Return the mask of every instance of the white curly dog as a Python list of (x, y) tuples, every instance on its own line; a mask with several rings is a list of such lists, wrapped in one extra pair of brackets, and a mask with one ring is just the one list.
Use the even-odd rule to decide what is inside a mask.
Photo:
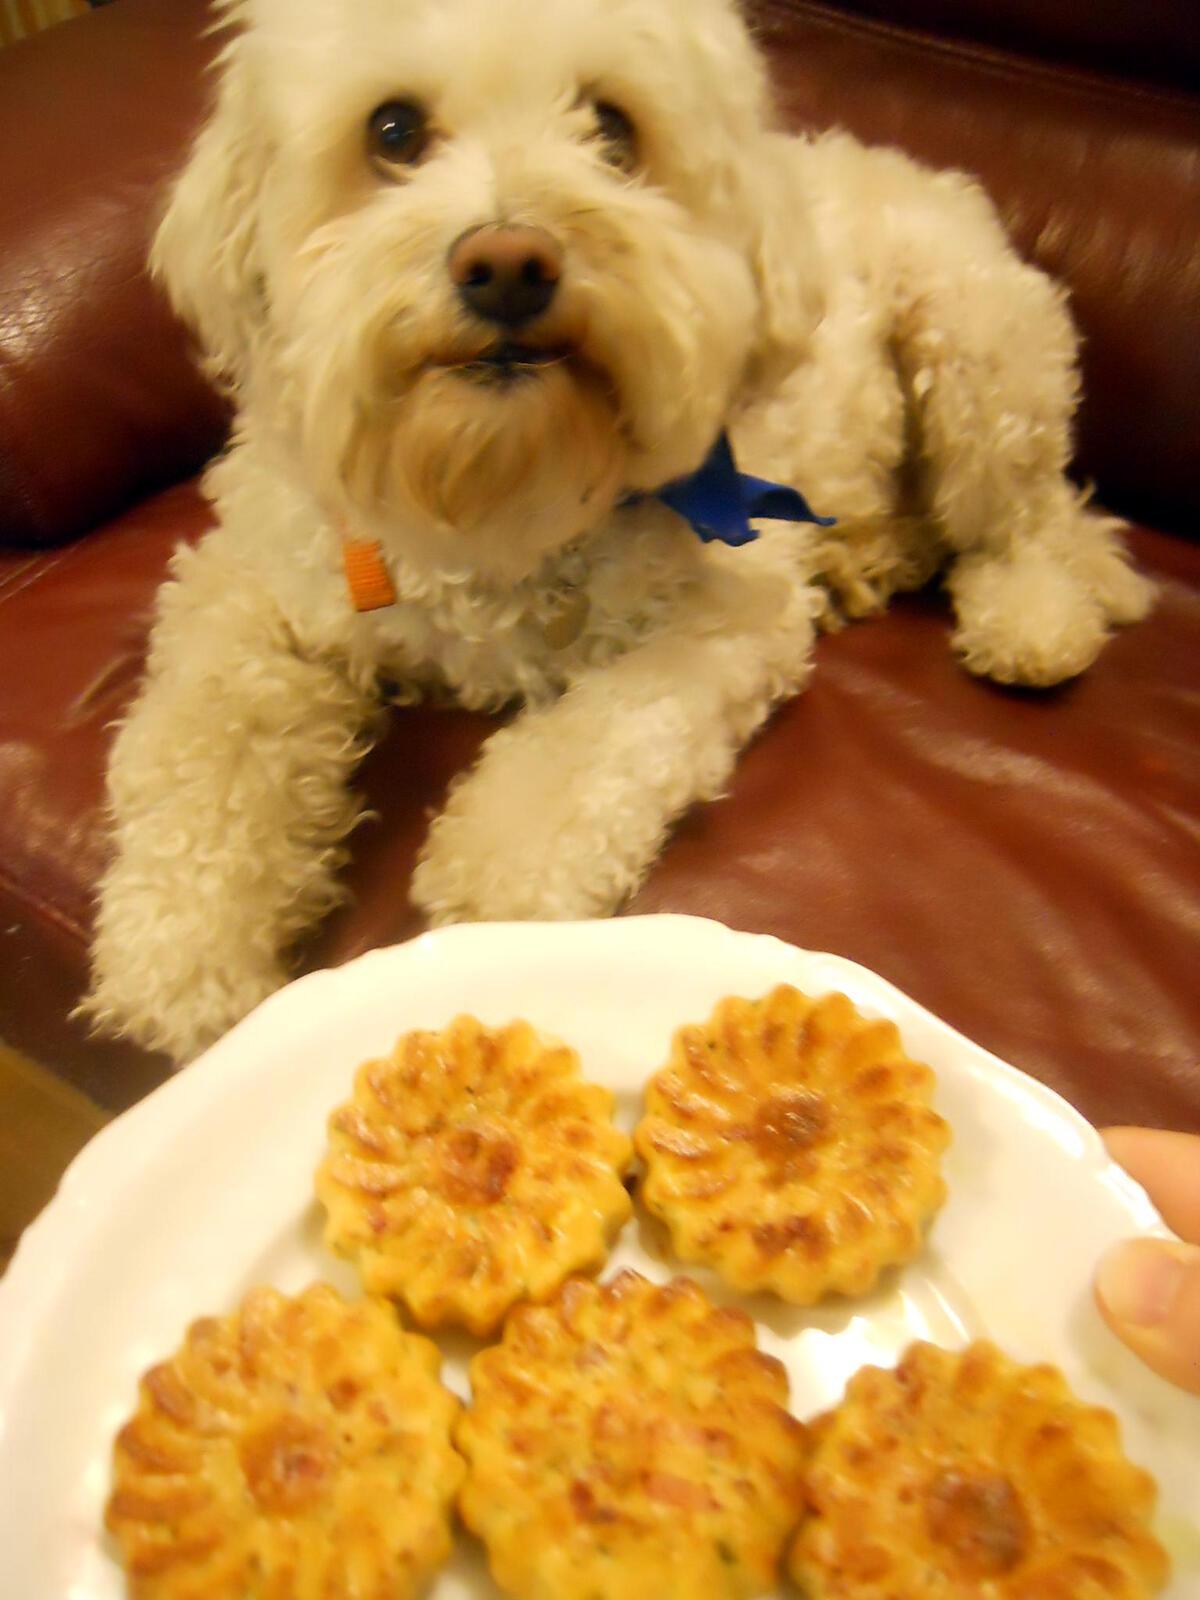
[[(776, 132), (764, 67), (732, 0), (223, 0), (219, 95), (162, 219), (152, 263), (237, 405), (233, 442), (206, 477), (219, 524), (196, 548), (179, 550), (159, 599), (146, 680), (113, 745), (108, 792), (116, 849), (101, 886), (89, 1013), (100, 1024), (186, 1060), (287, 978), (287, 949), (336, 900), (345, 840), (361, 811), (348, 785), (386, 700), (436, 692), (473, 708), (523, 703), (434, 821), (410, 892), (433, 922), (607, 914), (637, 885), (677, 816), (727, 783), (739, 747), (807, 676), (816, 624), (874, 610), (944, 566), (964, 666), (1001, 681), (1048, 685), (1085, 669), (1114, 625), (1143, 615), (1151, 589), (1129, 566), (1114, 521), (1091, 512), (1064, 476), (1077, 391), (1076, 341), (1060, 289), (1016, 257), (980, 188), (838, 135), (811, 142)], [(705, 541), (654, 492), (695, 472), (727, 429), (746, 469), (802, 489), (834, 531), (770, 521), (746, 547)]]

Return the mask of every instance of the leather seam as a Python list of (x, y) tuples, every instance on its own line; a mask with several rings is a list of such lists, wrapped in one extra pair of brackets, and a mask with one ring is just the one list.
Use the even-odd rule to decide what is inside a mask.
[(2, 603), (6, 593), (13, 589), (18, 579), (29, 572), (30, 568), (36, 566), (41, 557), (31, 554), (24, 559), (16, 562), (5, 577), (0, 577), (0, 603)]
[(15, 901), (18, 907), (24, 907), (52, 923), (75, 940), (86, 950), (88, 939), (83, 924), (41, 896), (31, 893), (20, 885), (4, 867), (0, 865), (0, 888)]
[[(73, 551), (69, 548), (44, 558), (34, 557), (7, 583), (0, 585), (0, 605), (4, 605), (30, 589), (69, 559)], [(24, 581), (19, 581), (23, 575)]]
[(11, 371), (11, 361), (4, 350), (0, 349), (0, 396), (5, 423), (3, 432), (8, 469), (2, 476), (6, 477), (19, 511), (27, 518), (28, 530), (34, 537), (45, 536), (51, 525), (47, 498), (40, 474), (30, 466), (28, 446), (20, 427), (21, 408), (17, 403), (17, 383)]
[(913, 55), (932, 54), (964, 61), (1009, 81), (1037, 81), (1071, 89), (1087, 99), (1111, 101), (1115, 97), (1183, 110), (1195, 117), (1200, 110), (1200, 101), (1180, 91), (1129, 80), (1092, 69), (1053, 62), (972, 41), (946, 37), (929, 30), (909, 28), (875, 18), (848, 14), (815, 0), (760, 0), (758, 10), (764, 22), (785, 17), (807, 18), (831, 30), (882, 38)]

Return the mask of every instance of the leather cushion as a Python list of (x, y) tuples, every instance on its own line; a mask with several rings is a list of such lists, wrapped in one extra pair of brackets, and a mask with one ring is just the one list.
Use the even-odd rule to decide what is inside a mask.
[(1075, 0), (902, 0), (832, 0), (832, 8), (924, 31), (1129, 78), (1134, 77), (1194, 91), (1200, 80), (1200, 12), (1192, 0), (1090, 0), (1084, 5)]
[[(918, 595), (820, 642), (813, 686), (779, 713), (740, 762), (728, 797), (688, 816), (630, 910), (691, 912), (852, 957), (876, 969), (981, 1043), (1053, 1085), (1098, 1120), (1131, 1119), (1200, 1129), (1199, 897), (1200, 893), (1200, 548), (1140, 528), (1133, 537), (1140, 560), (1164, 582), (1159, 607), (1146, 623), (1120, 634), (1083, 680), (1047, 695), (1001, 690), (963, 675), (947, 653), (947, 619), (937, 595)], [(83, 984), (90, 893), (105, 852), (99, 802), (109, 726), (135, 684), (153, 594), (176, 538), (200, 534), (209, 514), (194, 489), (185, 486), (153, 500), (72, 548), (35, 557), (0, 556), (0, 1035), (54, 1064), (109, 1106), (128, 1104), (165, 1070), (162, 1061), (127, 1047), (92, 1043), (64, 1015)], [(379, 818), (358, 830), (348, 882), (355, 898), (330, 918), (304, 952), (304, 966), (330, 964), (419, 930), (405, 890), (428, 813), (495, 723), (463, 712), (396, 711), (360, 779)]]
[(38, 546), (74, 537), (152, 489), (190, 476), (220, 443), (227, 425), (225, 411), (198, 373), (182, 330), (143, 269), (165, 180), (177, 166), (209, 93), (202, 69), (214, 45), (202, 36), (209, 14), (201, 0), (122, 0), (0, 52), (0, 484), (0, 544)]

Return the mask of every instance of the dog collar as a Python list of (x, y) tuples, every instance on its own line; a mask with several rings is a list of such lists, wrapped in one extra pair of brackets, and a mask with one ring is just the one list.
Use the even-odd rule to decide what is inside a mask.
[[(834, 526), (837, 518), (816, 515), (800, 492), (788, 486), (739, 472), (728, 435), (722, 432), (701, 469), (652, 493), (629, 496), (622, 504), (630, 505), (651, 497), (661, 500), (685, 519), (703, 542), (720, 541), (736, 548), (758, 539), (758, 531), (751, 526), (751, 518), (811, 523), (824, 527)], [(364, 613), (394, 605), (398, 597), (379, 542), (353, 538), (344, 532), (341, 539), (342, 559), (351, 603), (356, 612)]]
[(396, 603), (397, 596), (394, 584), (384, 558), (381, 542), (354, 538), (343, 532), (341, 539), (341, 553), (351, 604), (356, 612), (363, 613), (388, 607)]
[[(811, 523), (824, 527), (834, 526), (836, 518), (817, 515), (798, 491), (788, 486), (742, 473), (738, 470), (728, 434), (722, 432), (701, 469), (652, 493), (683, 517), (704, 542), (720, 541), (736, 548), (753, 541), (760, 535), (751, 525), (751, 518)], [(635, 495), (627, 504), (645, 497)]]

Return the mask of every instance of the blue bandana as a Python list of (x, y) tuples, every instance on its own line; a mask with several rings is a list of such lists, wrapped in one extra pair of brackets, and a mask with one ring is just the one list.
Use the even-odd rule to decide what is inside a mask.
[(683, 517), (704, 542), (720, 541), (732, 546), (742, 546), (758, 538), (758, 532), (751, 525), (751, 518), (811, 523), (824, 527), (835, 525), (837, 518), (816, 515), (801, 494), (791, 487), (738, 472), (728, 434), (722, 433), (699, 471), (656, 490), (654, 495)]

